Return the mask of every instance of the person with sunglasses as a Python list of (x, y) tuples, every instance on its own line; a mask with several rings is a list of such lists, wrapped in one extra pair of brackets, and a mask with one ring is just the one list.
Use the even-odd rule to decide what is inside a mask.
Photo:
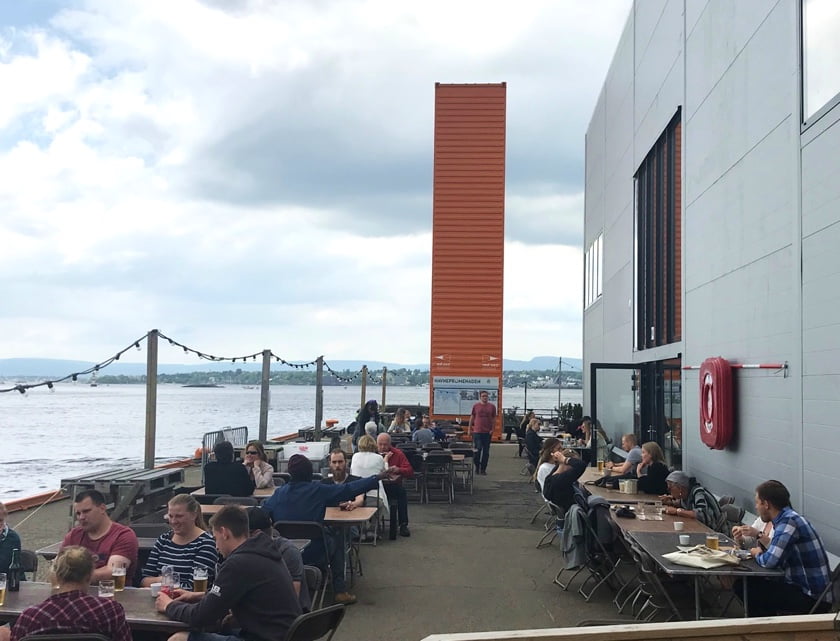
[(264, 488), (273, 487), (274, 484), (273, 479), (274, 468), (267, 461), (267, 457), (263, 445), (258, 441), (251, 441), (246, 447), (244, 453), (244, 459), (243, 463), (250, 477), (254, 482), (256, 488)]

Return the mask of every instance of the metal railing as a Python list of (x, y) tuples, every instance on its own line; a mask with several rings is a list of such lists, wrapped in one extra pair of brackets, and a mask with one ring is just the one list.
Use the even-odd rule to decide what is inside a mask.
[(209, 460), (214, 447), (219, 443), (223, 441), (228, 441), (233, 445), (234, 449), (244, 447), (248, 442), (248, 426), (242, 426), (240, 427), (225, 427), (219, 430), (205, 433), (202, 440), (202, 485), (204, 482), (204, 467)]

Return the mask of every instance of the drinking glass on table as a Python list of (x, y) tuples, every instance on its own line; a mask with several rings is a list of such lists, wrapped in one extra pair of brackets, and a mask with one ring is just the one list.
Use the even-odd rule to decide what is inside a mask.
[(4, 605), (6, 591), (7, 581), (7, 577), (6, 573), (0, 573), (0, 606)]
[(206, 592), (208, 584), (208, 570), (206, 567), (196, 566), (193, 571), (193, 592)]
[(106, 598), (113, 598), (115, 595), (115, 584), (113, 579), (108, 580), (100, 580), (98, 584), (98, 593), (99, 597)]
[(116, 563), (112, 565), (112, 577), (114, 584), (114, 590), (118, 592), (125, 590), (126, 574), (126, 566), (122, 563)]

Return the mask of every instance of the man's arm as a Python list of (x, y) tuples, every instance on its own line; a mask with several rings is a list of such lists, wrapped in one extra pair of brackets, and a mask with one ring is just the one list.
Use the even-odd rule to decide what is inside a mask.
[(112, 567), (117, 564), (123, 565), (126, 569), (126, 576), (129, 577), (133, 576), (135, 569), (134, 565), (138, 557), (138, 550), (139, 546), (137, 538), (133, 531), (129, 529), (125, 529), (120, 532), (111, 548), (109, 557), (106, 563), (103, 567), (94, 570), (91, 581), (107, 580), (112, 577)]
[[(767, 568), (773, 568), (782, 567), (787, 556), (791, 541), (796, 532), (795, 526), (789, 521), (775, 528), (773, 537), (765, 551), (760, 547), (753, 549), (756, 562), (761, 566)], [(756, 554), (755, 551), (761, 552)]]

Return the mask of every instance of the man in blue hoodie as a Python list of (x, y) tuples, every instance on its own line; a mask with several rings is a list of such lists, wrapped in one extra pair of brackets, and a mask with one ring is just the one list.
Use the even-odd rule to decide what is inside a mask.
[[(378, 475), (337, 485), (312, 482), (313, 470), (311, 461), (303, 455), (296, 454), (289, 459), (288, 470), (290, 482), (276, 489), (273, 495), (263, 503), (262, 509), (268, 512), (274, 521), (309, 521), (323, 524), (327, 506), (336, 507), (342, 502), (352, 500), (357, 496), (377, 488), (380, 479), (386, 478), (389, 469)], [(327, 554), (332, 568), (333, 589), (335, 602), (349, 605), (356, 602), (356, 597), (347, 591), (344, 574), (345, 558), (344, 533), (326, 528), (328, 550), (324, 550), (319, 541), (313, 541), (303, 550), (304, 563), (322, 567)]]

